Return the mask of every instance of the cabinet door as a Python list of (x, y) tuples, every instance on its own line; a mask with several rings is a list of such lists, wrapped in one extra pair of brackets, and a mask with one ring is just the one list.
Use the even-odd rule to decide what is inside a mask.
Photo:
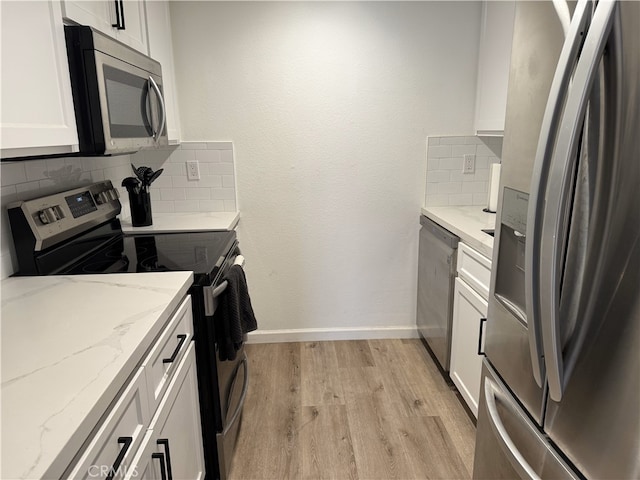
[[(155, 432), (155, 452), (164, 455), (167, 460), (167, 471), (171, 470), (172, 477), (176, 479), (203, 479), (205, 471), (197, 384), (194, 343), (192, 342), (179, 368), (177, 373), (160, 405), (158, 412), (150, 427)], [(152, 468), (159, 468), (156, 464)]]
[(502, 134), (504, 130), (508, 82), (515, 10), (515, 1), (491, 1), (483, 2), (483, 21), (480, 40), (476, 104), (475, 127), (478, 134)]
[(62, 12), (64, 17), (71, 20), (80, 25), (90, 26), (104, 33), (111, 34), (114, 30), (113, 25), (116, 23), (115, 2), (83, 0), (65, 0), (62, 2)]
[(486, 318), (487, 310), (487, 302), (464, 282), (457, 278), (455, 284), (450, 377), (456, 386), (472, 412), (477, 417), (481, 378), (482, 362), (482, 356), (478, 354), (480, 322), (482, 318)]
[(143, 0), (124, 0), (121, 5), (124, 11), (124, 20), (125, 28), (120, 30), (116, 30), (116, 39), (147, 55), (149, 52), (147, 38), (147, 30), (145, 4)]
[[(63, 11), (64, 17), (78, 24), (90, 26), (122, 42), (143, 53), (148, 55), (145, 6), (142, 0), (107, 1), (75, 0), (64, 0), (63, 5)], [(124, 17), (124, 29), (119, 29), (115, 26), (117, 22), (117, 16), (116, 7), (125, 13), (119, 12), (120, 18)]]
[(178, 144), (181, 138), (179, 112), (175, 87), (175, 70), (174, 66), (170, 18), (169, 3), (165, 1), (153, 1), (146, 4), (147, 21), (149, 40), (149, 54), (155, 60), (162, 64), (163, 88), (167, 118), (167, 130), (169, 144)]
[(69, 153), (78, 151), (78, 141), (63, 26), (59, 2), (51, 1), (1, 1), (0, 5), (1, 15), (1, 63), (2, 71), (1, 94), (1, 132), (2, 158), (53, 153)]

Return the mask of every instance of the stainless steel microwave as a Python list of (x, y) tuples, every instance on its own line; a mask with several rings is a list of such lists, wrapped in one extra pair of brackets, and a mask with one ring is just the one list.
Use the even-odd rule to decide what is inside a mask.
[(79, 141), (80, 155), (115, 155), (135, 152), (141, 149), (168, 145), (161, 67), (160, 63), (141, 53), (87, 26), (65, 26), (65, 32), (73, 98)]

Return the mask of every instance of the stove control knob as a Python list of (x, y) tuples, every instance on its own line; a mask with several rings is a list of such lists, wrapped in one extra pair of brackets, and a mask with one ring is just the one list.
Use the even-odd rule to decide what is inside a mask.
[(99, 193), (98, 193), (95, 198), (96, 199), (96, 203), (100, 205), (108, 202), (111, 200), (108, 191), (103, 191)]
[(119, 199), (120, 196), (118, 190), (114, 188), (114, 189), (109, 190), (108, 193), (111, 200), (115, 200)]
[(40, 220), (41, 220), (44, 225), (56, 222), (59, 219), (54, 209), (55, 208), (47, 208), (37, 213)]

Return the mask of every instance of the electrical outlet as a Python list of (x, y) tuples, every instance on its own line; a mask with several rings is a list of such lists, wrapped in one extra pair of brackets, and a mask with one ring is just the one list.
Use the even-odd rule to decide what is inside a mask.
[(190, 180), (200, 180), (199, 164), (197, 160), (195, 161), (188, 161), (186, 162), (187, 170), (187, 178)]
[(474, 173), (475, 169), (475, 155), (473, 154), (465, 154), (464, 156), (464, 160), (462, 173), (466, 174), (469, 173)]

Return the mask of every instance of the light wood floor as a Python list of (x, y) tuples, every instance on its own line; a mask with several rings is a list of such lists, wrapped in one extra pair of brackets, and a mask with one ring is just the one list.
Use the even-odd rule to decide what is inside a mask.
[(456, 396), (444, 380), (419, 340), (369, 340), (248, 345), (250, 384), (231, 474), (233, 480), (300, 479), (449, 479), (470, 478), (473, 460), (475, 428)]

